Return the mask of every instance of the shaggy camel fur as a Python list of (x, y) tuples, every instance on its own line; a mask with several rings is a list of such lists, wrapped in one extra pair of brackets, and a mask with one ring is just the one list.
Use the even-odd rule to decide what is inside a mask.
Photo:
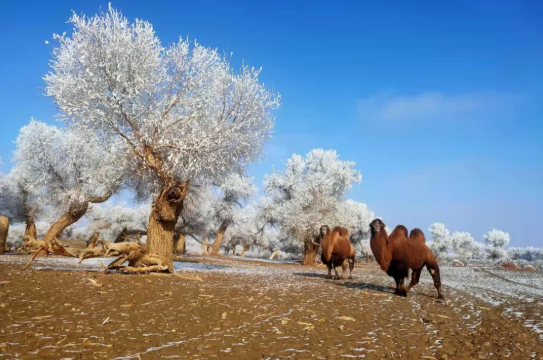
[[(347, 261), (349, 264), (349, 270), (350, 272), (349, 279), (352, 279), (352, 271), (354, 267), (355, 256), (355, 252), (354, 248), (349, 240), (347, 229), (337, 226), (331, 231), (327, 224), (321, 227), (319, 235), (313, 243), (321, 246), (321, 260), (323, 264), (327, 265), (328, 269), (328, 273), (327, 278), (332, 278), (331, 272), (333, 267), (335, 274), (335, 279), (344, 279), (344, 275), (347, 267)], [(342, 266), (342, 274), (340, 278), (336, 268), (337, 266)]]
[[(432, 277), (438, 293), (438, 299), (444, 299), (441, 290), (440, 272), (439, 266), (433, 253), (420, 238), (416, 239), (407, 238), (407, 230), (404, 226), (400, 225), (388, 236), (385, 229), (385, 224), (379, 219), (375, 219), (370, 223), (371, 235), (370, 245), (373, 253), (382, 270), (395, 279), (396, 283), (396, 289), (395, 294), (406, 297), (408, 291), (419, 282), (422, 269), (426, 266)], [(404, 287), (404, 280), (408, 277), (409, 269), (412, 269), (412, 278), (411, 282), (407, 288)]]

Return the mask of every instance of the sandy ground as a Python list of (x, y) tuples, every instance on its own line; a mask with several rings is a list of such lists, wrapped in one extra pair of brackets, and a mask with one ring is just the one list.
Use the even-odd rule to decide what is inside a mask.
[(543, 340), (540, 336), (542, 301), (541, 273), (517, 274), (500, 271), (495, 274), (471, 269), (442, 268), (446, 301), (438, 301), (429, 274), (423, 274), (423, 283), (412, 290), (407, 299), (392, 295), (392, 281), (374, 265), (356, 264), (353, 281), (326, 280), (324, 268), (309, 268), (298, 265), (228, 259), (191, 259), (176, 263), (177, 275), (123, 275), (98, 273), (99, 261), (89, 261), (76, 271), (46, 271), (47, 267), (74, 268), (74, 260), (63, 258), (40, 258), (29, 272), (21, 270), (28, 257), (3, 255), (0, 259), (0, 358), (5, 359), (242, 359), (334, 359), (354, 357), (372, 359), (543, 359)]

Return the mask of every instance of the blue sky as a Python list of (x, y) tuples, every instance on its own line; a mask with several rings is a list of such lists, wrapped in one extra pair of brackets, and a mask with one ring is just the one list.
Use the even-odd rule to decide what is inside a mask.
[[(263, 66), (262, 81), (283, 95), (283, 104), (276, 114), (275, 138), (267, 146), (267, 159), (251, 167), (250, 172), (261, 187), (263, 175), (294, 153), (303, 154), (316, 147), (337, 149), (343, 159), (354, 160), (364, 179), (348, 196), (365, 203), (391, 226), (398, 224), (426, 229), (434, 221), (443, 221), (451, 231), (470, 231), (480, 242), (484, 233), (494, 227), (510, 232), (513, 246), (542, 245), (537, 223), (543, 218), (543, 24), (543, 3), (539, 1), (505, 1), (429, 1), (285, 1), (263, 2), (187, 1), (115, 1), (111, 3), (130, 19), (140, 18), (150, 21), (165, 44), (187, 35), (205, 45), (234, 53), (233, 64), (240, 65), (242, 60), (253, 66)], [(55, 105), (43, 95), (43, 76), (47, 71), (53, 43), (52, 34), (71, 30), (66, 22), (72, 10), (90, 15), (107, 6), (107, 1), (0, 1), (0, 100), (0, 155), (4, 161), (0, 171), (7, 172), (18, 129), (34, 117), (54, 123)]]

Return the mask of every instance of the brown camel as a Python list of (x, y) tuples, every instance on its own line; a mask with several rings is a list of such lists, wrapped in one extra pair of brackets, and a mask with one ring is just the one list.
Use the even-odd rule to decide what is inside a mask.
[[(375, 219), (370, 223), (371, 235), (370, 245), (373, 253), (382, 270), (395, 279), (396, 283), (396, 287), (395, 294), (406, 297), (409, 290), (419, 282), (422, 269), (426, 266), (432, 277), (438, 293), (438, 299), (442, 299), (440, 275), (439, 266), (434, 255), (423, 241), (407, 238), (407, 229), (402, 225), (398, 225), (390, 235), (387, 235), (383, 221), (379, 219)], [(404, 287), (404, 281), (408, 276), (409, 269), (412, 269), (412, 278), (411, 282), (407, 288)]]
[[(347, 267), (347, 261), (349, 264), (349, 270), (350, 272), (349, 279), (352, 279), (352, 270), (354, 269), (355, 253), (354, 248), (349, 240), (347, 229), (337, 226), (331, 231), (327, 224), (321, 227), (319, 235), (313, 243), (314, 244), (322, 247), (321, 254), (321, 260), (323, 264), (327, 265), (328, 269), (328, 273), (327, 278), (332, 278), (331, 272), (333, 267), (335, 274), (335, 279), (344, 279), (344, 275)], [(342, 274), (340, 278), (336, 268), (337, 266), (342, 266)]]

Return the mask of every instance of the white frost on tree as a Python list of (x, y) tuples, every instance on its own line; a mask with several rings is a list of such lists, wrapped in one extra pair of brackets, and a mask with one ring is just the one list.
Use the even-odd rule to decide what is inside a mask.
[(19, 166), (14, 166), (11, 171), (6, 175), (0, 174), (0, 214), (7, 216), (12, 222), (16, 223), (26, 221), (32, 222), (39, 211), (38, 203), (36, 201), (36, 195), (31, 193), (29, 187), (29, 180), (24, 172)]
[(51, 226), (43, 238), (44, 242), (50, 242), (59, 237), (63, 230), (80, 219), (86, 212), (90, 203), (97, 203), (104, 202), (119, 188), (122, 177), (123, 166), (114, 155), (116, 148), (106, 148), (95, 135), (78, 128), (71, 128), (64, 130), (38, 121), (32, 120), (29, 125), (22, 127), (16, 141), (15, 160), (18, 168), (28, 180), (27, 187), (29, 193), (37, 195), (40, 202), (50, 205), (59, 210), (63, 214)]
[(146, 231), (148, 224), (148, 216), (150, 209), (149, 204), (141, 204), (136, 206), (130, 207), (123, 204), (113, 205), (107, 204), (101, 205), (94, 205), (87, 213), (85, 217), (88, 222), (86, 227), (73, 230), (75, 236), (79, 238), (86, 239), (96, 232), (100, 233), (100, 238), (112, 242), (116, 239), (123, 230), (137, 230)]
[(342, 161), (335, 150), (312, 149), (305, 157), (295, 154), (287, 161), (283, 171), (266, 175), (264, 183), (264, 189), (269, 198), (262, 206), (267, 209), (267, 215), (271, 221), (276, 223), (287, 238), (295, 240), (304, 246), (304, 264), (313, 265), (318, 248), (311, 241), (321, 226), (327, 224), (331, 226), (340, 223), (338, 208), (345, 199), (345, 195), (351, 188), (353, 183), (359, 183), (362, 177), (359, 171), (354, 169), (355, 163), (351, 161)]
[(507, 250), (508, 256), (510, 258), (513, 260), (523, 260), (531, 262), (543, 260), (543, 248), (538, 248), (530, 246), (524, 248), (516, 247), (512, 247)]
[(200, 244), (205, 242), (201, 239), (214, 236), (219, 225), (216, 220), (214, 207), (219, 200), (217, 194), (209, 184), (191, 185), (191, 190), (185, 199), (183, 209), (174, 230), (174, 238), (175, 252), (178, 254), (183, 254), (187, 251), (186, 237), (188, 236)]
[(234, 215), (239, 208), (243, 206), (242, 202), (253, 196), (256, 192), (256, 187), (253, 183), (253, 178), (232, 174), (224, 179), (224, 180), (218, 188), (220, 197), (215, 206), (215, 219), (220, 224), (215, 237), (212, 255), (218, 255), (220, 248), (222, 239), (227, 229), (234, 221)]
[(485, 250), (486, 256), (489, 259), (493, 261), (505, 261), (509, 258), (505, 247), (510, 243), (510, 238), (509, 234), (503, 231), (495, 229), (493, 229), (483, 236), (483, 240), (487, 246)]
[(336, 224), (345, 227), (349, 232), (349, 238), (355, 247), (356, 253), (365, 256), (367, 260), (371, 254), (371, 249), (369, 243), (369, 239), (371, 235), (369, 225), (375, 217), (374, 213), (368, 210), (367, 205), (350, 199), (348, 199), (338, 204), (338, 223)]
[(450, 239), (451, 246), (457, 257), (465, 264), (470, 260), (476, 258), (480, 255), (482, 244), (476, 242), (472, 236), (469, 232), (461, 232), (455, 231), (452, 235)]
[(139, 194), (146, 194), (154, 199), (153, 209), (150, 216), (148, 241), (149, 253), (171, 258), (173, 230), (178, 220), (190, 181), (218, 183), (231, 173), (242, 174), (248, 164), (259, 158), (266, 140), (270, 137), (275, 120), (269, 111), (279, 106), (279, 97), (268, 91), (259, 81), (260, 70), (243, 65), (239, 74), (232, 71), (229, 59), (221, 56), (218, 51), (184, 39), (167, 47), (162, 45), (150, 23), (142, 20), (131, 22), (110, 6), (107, 10), (91, 18), (73, 14), (69, 21), (75, 27), (71, 36), (55, 35), (59, 45), (53, 52), (52, 71), (45, 76), (46, 92), (60, 106), (62, 120), (97, 131), (111, 143), (118, 143), (119, 154), (136, 170), (131, 176)]
[(428, 229), (431, 239), (428, 243), (428, 245), (438, 259), (445, 259), (449, 256), (448, 252), (451, 248), (451, 244), (450, 231), (446, 228), (444, 223), (438, 222), (433, 222)]

